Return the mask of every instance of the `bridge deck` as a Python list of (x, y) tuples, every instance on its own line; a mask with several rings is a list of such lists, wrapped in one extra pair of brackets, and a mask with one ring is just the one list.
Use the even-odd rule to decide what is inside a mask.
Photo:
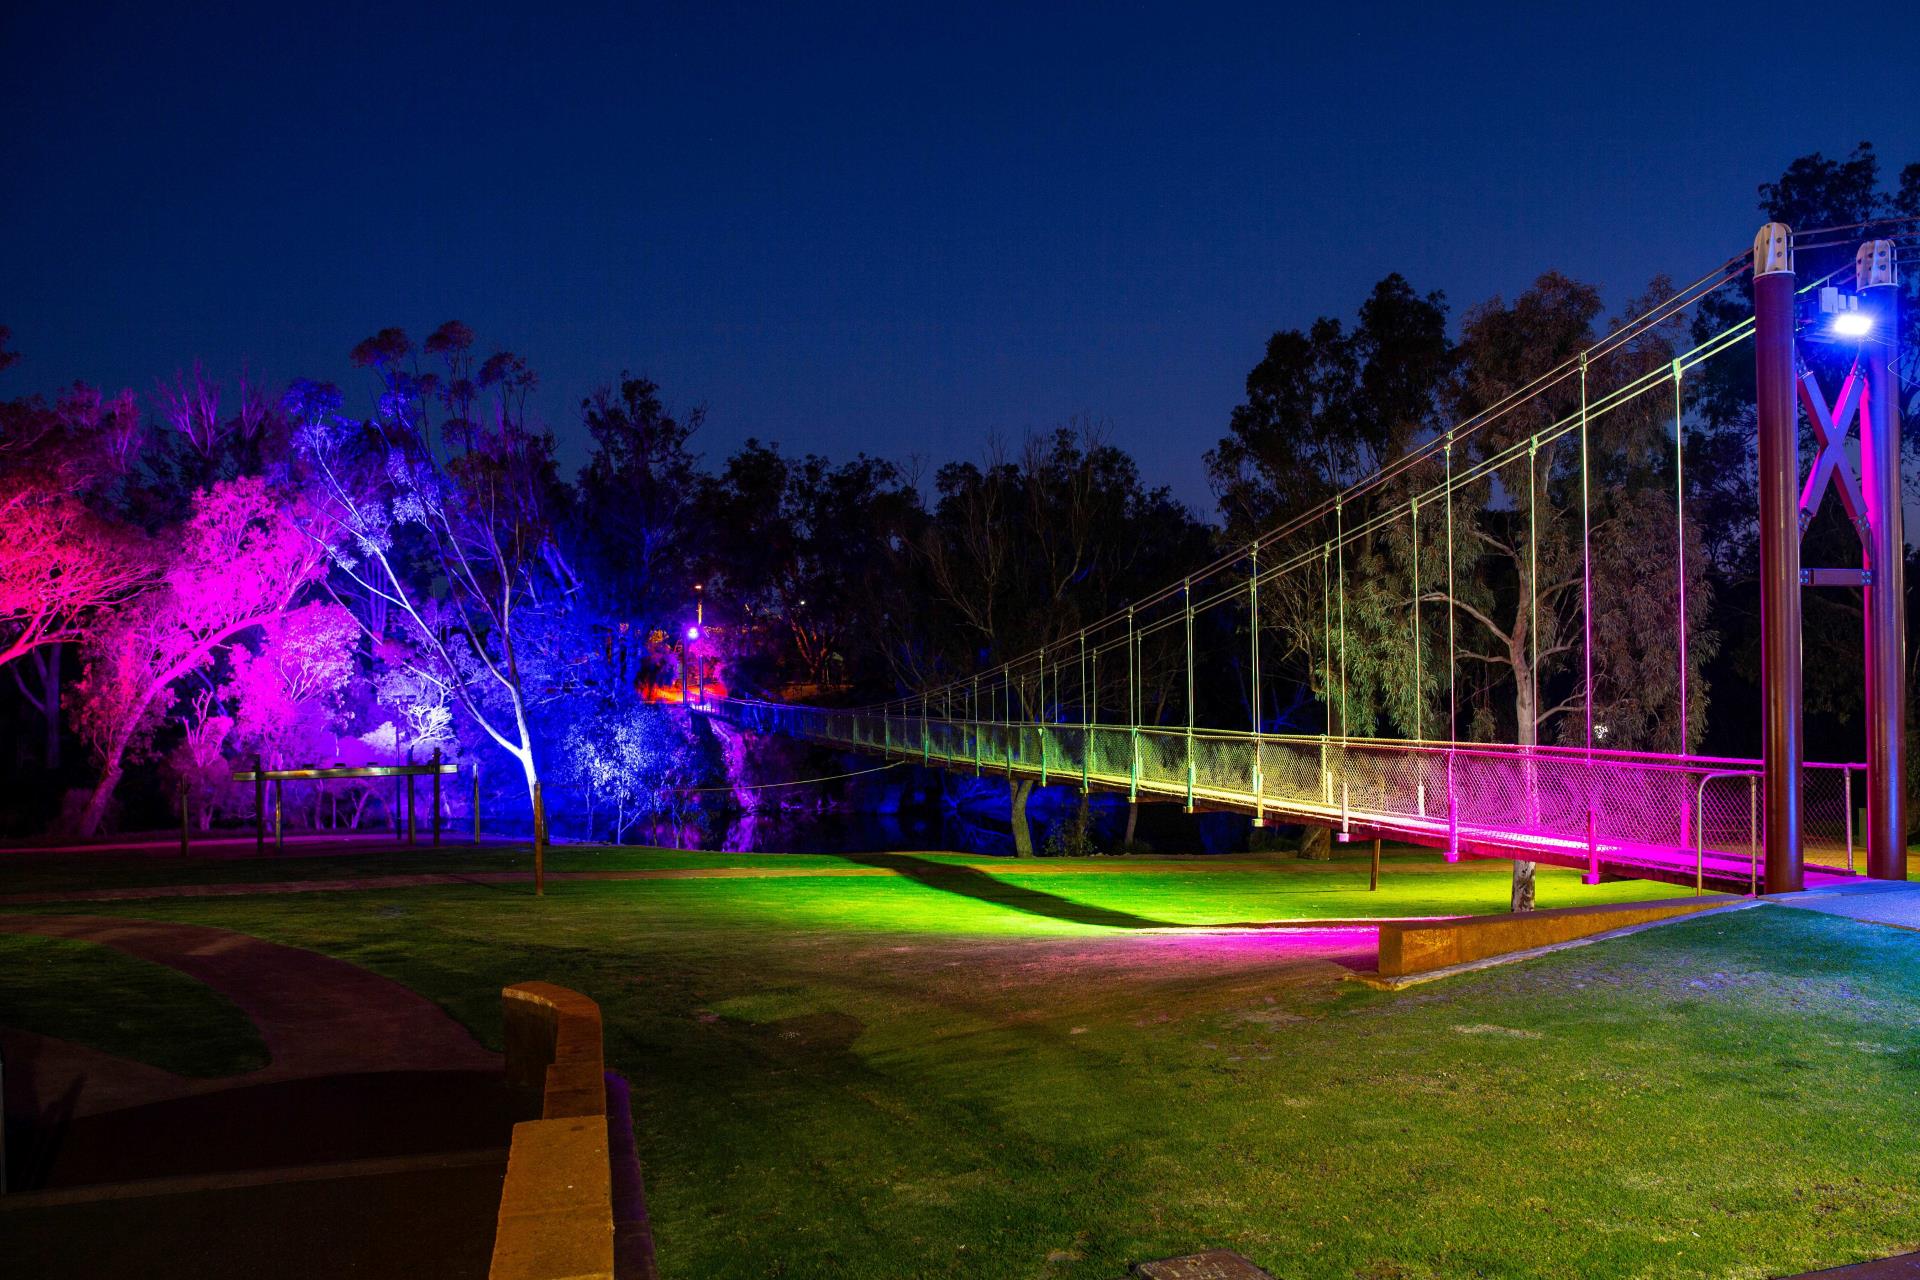
[[(1758, 762), (1563, 748), (1404, 742), (1120, 726), (954, 721), (727, 699), (705, 709), (741, 727), (932, 766), (1177, 801), (1189, 808), (1244, 812), (1261, 821), (1320, 824), (1353, 838), (1381, 838), (1445, 849), (1460, 857), (1526, 859), (1598, 874), (1746, 892), (1758, 873)], [(1854, 854), (1848, 818), (1855, 792), (1865, 798), (1855, 765), (1809, 765), (1806, 776), (1807, 884), (1811, 886), (1850, 878)]]

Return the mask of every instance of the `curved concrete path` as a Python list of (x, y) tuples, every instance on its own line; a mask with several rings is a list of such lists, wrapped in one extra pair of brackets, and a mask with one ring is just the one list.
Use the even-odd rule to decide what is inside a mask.
[(187, 974), (231, 999), (255, 1024), (271, 1057), (267, 1068), (225, 1079), (190, 1079), (48, 1037), (8, 1031), (9, 1067), (21, 1051), (32, 1062), (31, 1081), (37, 1107), (72, 1096), (76, 1116), (231, 1087), (319, 1076), (392, 1071), (499, 1070), (500, 1056), (481, 1047), (464, 1027), (430, 1001), (399, 984), (350, 963), (312, 952), (217, 928), (105, 917), (0, 915), (0, 932), (31, 933), (104, 945)]

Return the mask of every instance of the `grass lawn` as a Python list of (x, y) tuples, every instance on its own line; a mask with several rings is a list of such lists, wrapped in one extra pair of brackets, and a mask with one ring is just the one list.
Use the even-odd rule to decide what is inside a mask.
[[(897, 865), (900, 876), (556, 881), (538, 902), (520, 885), (79, 904), (74, 909), (224, 926), (358, 961), (433, 997), (497, 1045), (500, 985), (536, 976), (582, 989), (606, 1010), (610, 1062), (631, 1077), (654, 1227), (666, 1276), (1119, 1277), (1131, 1261), (1226, 1244), (1287, 1277), (1767, 1276), (1920, 1246), (1920, 1149), (1909, 1138), (1920, 1082), (1920, 936), (1762, 905), (1390, 995), (1341, 982), (1329, 955), (1360, 961), (1371, 932), (1213, 933), (1154, 927), (1313, 916), (1416, 915), (1502, 909), (1507, 865), (1392, 858), (1381, 893), (1367, 893), (1365, 862), (1105, 862), (1057, 873), (882, 855), (818, 866)], [(1658, 884), (1581, 886), (1575, 873), (1542, 869), (1541, 906), (1678, 893)], [(622, 852), (649, 865), (738, 865), (739, 859)]]
[(223, 1077), (266, 1067), (269, 1056), (250, 1019), (224, 996), (173, 969), (88, 942), (24, 934), (0, 933), (0, 1025), (57, 1037), (186, 1076)]

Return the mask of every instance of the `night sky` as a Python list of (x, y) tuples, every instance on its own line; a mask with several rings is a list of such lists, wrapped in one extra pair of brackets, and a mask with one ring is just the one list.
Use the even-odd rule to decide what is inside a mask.
[(365, 392), (347, 349), (385, 324), (423, 336), (448, 317), (527, 357), (543, 376), (540, 410), (577, 461), (579, 395), (627, 367), (656, 379), (674, 406), (706, 405), (710, 463), (750, 434), (830, 455), (977, 456), (991, 428), (1014, 436), (1082, 412), (1104, 420), (1149, 476), (1211, 515), (1202, 464), (1270, 331), (1350, 308), (1389, 269), (1464, 306), (1556, 267), (1599, 282), (1618, 304), (1660, 269), (1689, 278), (1746, 244), (1757, 224), (1754, 188), (1798, 154), (1875, 141), (1889, 172), (1920, 156), (1920, 80), (1893, 64), (1844, 66), (1868, 21), (1801, 5), (1495, 6), (1461, 17), (1444, 6), (1093, 6), (1041, 15), (1024, 7), (637, 5), (590, 12), (585, 6), (322, 6), (330, 16), (296, 19), (288, 6), (95, 6), (14, 2), (0, 12), (0, 315), (26, 359), (0, 382), (0, 396), (50, 390), (77, 378), (149, 392), (156, 377), (201, 357), (213, 372), (324, 377)]

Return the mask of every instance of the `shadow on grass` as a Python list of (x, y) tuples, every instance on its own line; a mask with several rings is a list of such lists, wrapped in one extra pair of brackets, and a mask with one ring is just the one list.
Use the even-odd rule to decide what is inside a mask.
[(1175, 927), (1173, 923), (1079, 902), (1056, 895), (1007, 883), (992, 874), (970, 867), (927, 860), (906, 855), (879, 853), (842, 854), (848, 862), (888, 869), (925, 887), (970, 898), (1031, 915), (1094, 926), (1125, 929), (1154, 929)]

